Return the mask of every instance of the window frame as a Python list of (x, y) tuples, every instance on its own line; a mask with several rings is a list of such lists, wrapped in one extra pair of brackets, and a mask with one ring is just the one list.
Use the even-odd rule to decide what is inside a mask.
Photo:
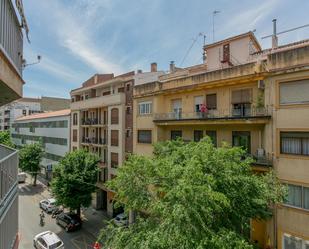
[(301, 189), (301, 194), (300, 192), (301, 199), (301, 203), (300, 207), (298, 206), (296, 206), (292, 204), (286, 203), (284, 200), (283, 205), (286, 206), (297, 209), (307, 211), (309, 211), (309, 207), (307, 208), (304, 207), (304, 189), (309, 189), (309, 187), (307, 186), (293, 184), (287, 183), (286, 184), (288, 188), (288, 184), (289, 185), (297, 187), (300, 187)]
[[(309, 139), (309, 131), (280, 131), (279, 134), (279, 151), (281, 155), (299, 156), (304, 157), (309, 157), (309, 152), (308, 154), (304, 154), (303, 141), (305, 139)], [(290, 137), (288, 138), (299, 139), (300, 141), (300, 153), (293, 153), (283, 152), (283, 147), (282, 138), (285, 138), (281, 136), (284, 133), (308, 133), (308, 137)], [(284, 137), (287, 138), (289, 137)]]
[(281, 81), (277, 81), (277, 106), (283, 108), (291, 106), (300, 106), (309, 105), (309, 100), (300, 102), (293, 102), (285, 103), (281, 103), (281, 91), (280, 87), (281, 85), (285, 85), (292, 84), (299, 81), (305, 81), (307, 80), (309, 84), (309, 77), (298, 77), (296, 78), (292, 78), (287, 80)]
[[(138, 114), (141, 116), (147, 115), (151, 115), (152, 113), (152, 101), (142, 101), (138, 103)], [(145, 106), (144, 108), (144, 112), (141, 112), (142, 109), (141, 106)], [(147, 110), (146, 106), (149, 105), (148, 109), (148, 113), (146, 110)]]
[[(137, 135), (137, 143), (146, 144), (152, 144), (152, 130), (138, 130)], [(141, 141), (140, 138), (140, 133), (143, 132), (149, 132), (150, 134), (150, 139), (149, 139), (146, 141)]]

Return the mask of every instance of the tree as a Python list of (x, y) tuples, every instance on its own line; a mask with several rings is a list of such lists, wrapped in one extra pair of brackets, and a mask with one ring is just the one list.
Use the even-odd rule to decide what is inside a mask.
[(27, 172), (34, 178), (33, 185), (36, 186), (37, 176), (40, 171), (40, 163), (42, 158), (43, 152), (42, 145), (39, 143), (34, 143), (32, 144), (28, 144), (22, 147), (19, 153), (19, 166), (22, 170)]
[(135, 223), (126, 228), (114, 226), (112, 222), (102, 231), (99, 238), (106, 248), (142, 248), (146, 249), (181, 248), (189, 249), (194, 248), (200, 249), (205, 248), (219, 249), (236, 248), (246, 249), (253, 248), (247, 236), (248, 232), (250, 219), (264, 220), (271, 217), (272, 212), (271, 208), (272, 204), (282, 201), (285, 191), (273, 173), (262, 175), (253, 174), (251, 166), (252, 159), (248, 158), (244, 160), (245, 152), (240, 148), (230, 148), (225, 145), (221, 148), (215, 148), (208, 137), (199, 142), (186, 143), (180, 140), (163, 142), (155, 145), (154, 156), (150, 158), (138, 155), (132, 155), (118, 170), (116, 178), (108, 182), (108, 187), (116, 192), (115, 198), (120, 202), (125, 203), (126, 213), (130, 210), (136, 210), (139, 214)]
[(9, 131), (1, 131), (0, 134), (0, 144), (2, 144), (12, 148), (16, 147), (15, 146), (12, 141), (10, 135)]
[(55, 176), (52, 181), (52, 191), (56, 198), (58, 203), (73, 210), (77, 210), (77, 213), (80, 217), (80, 210), (81, 206), (87, 207), (91, 204), (92, 194), (96, 190), (95, 184), (97, 180), (98, 165), (99, 159), (96, 155), (88, 152), (84, 150), (76, 150), (66, 154), (54, 171)]

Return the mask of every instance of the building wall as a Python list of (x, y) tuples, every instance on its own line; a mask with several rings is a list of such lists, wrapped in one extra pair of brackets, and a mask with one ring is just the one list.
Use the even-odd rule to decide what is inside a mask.
[[(57, 164), (60, 159), (70, 150), (70, 117), (68, 114), (67, 116), (63, 116), (44, 118), (33, 119), (29, 119), (26, 121), (17, 121), (13, 124), (12, 135), (12, 139), (14, 143), (18, 146), (22, 146), (23, 144), (27, 144), (40, 141), (43, 137), (47, 138), (46, 143), (43, 139), (43, 144), (45, 152), (52, 155), (43, 155), (41, 164), (45, 169), (49, 165), (53, 165)], [(56, 122), (62, 121), (66, 122), (65, 127), (46, 127), (42, 128), (36, 127), (32, 133), (30, 127), (37, 123), (44, 122)], [(18, 125), (28, 125), (28, 127), (21, 127), (17, 129)], [(52, 138), (58, 139), (54, 141), (47, 141)]]

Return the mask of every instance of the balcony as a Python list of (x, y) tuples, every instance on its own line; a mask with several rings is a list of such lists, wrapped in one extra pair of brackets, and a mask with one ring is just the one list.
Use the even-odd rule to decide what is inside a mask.
[(250, 155), (254, 161), (252, 164), (254, 166), (258, 167), (269, 168), (273, 166), (273, 159), (271, 153), (263, 153), (261, 154), (258, 153)]
[(82, 139), (82, 143), (88, 145), (95, 145), (102, 146), (107, 144), (107, 139), (102, 138), (90, 137), (83, 137)]
[(97, 119), (99, 118), (83, 118), (82, 121), (82, 126), (101, 126), (108, 125), (102, 122), (104, 121)]
[(18, 153), (14, 150), (4, 146), (0, 145), (0, 238), (2, 238), (0, 241), (0, 248), (11, 248), (11, 246), (14, 242), (18, 231), (18, 186), (17, 180), (18, 168)]
[(179, 122), (184, 124), (192, 122), (201, 122), (202, 124), (207, 123), (216, 123), (224, 121), (225, 124), (229, 122), (234, 124), (237, 123), (249, 122), (256, 123), (266, 123), (271, 117), (271, 113), (268, 108), (262, 108), (258, 108), (236, 109), (232, 108), (228, 109), (223, 109), (209, 110), (206, 112), (178, 112), (162, 113), (158, 113), (154, 114), (153, 121), (159, 125), (165, 125), (169, 123), (175, 123), (179, 124)]
[(105, 106), (116, 105), (123, 103), (125, 103), (125, 95), (124, 93), (120, 93), (118, 94), (109, 95), (103, 96), (99, 96), (82, 100), (76, 101), (71, 103), (71, 110), (81, 110), (85, 109), (96, 108)]

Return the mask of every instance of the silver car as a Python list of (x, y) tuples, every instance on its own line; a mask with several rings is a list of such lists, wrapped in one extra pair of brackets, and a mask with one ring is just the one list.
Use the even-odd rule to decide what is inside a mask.
[(51, 213), (55, 208), (56, 210), (56, 200), (52, 198), (48, 199), (45, 199), (40, 201), (39, 206), (42, 209), (48, 213)]
[(33, 244), (35, 248), (40, 249), (64, 249), (64, 244), (58, 236), (54, 233), (50, 231), (46, 231), (36, 235), (33, 240)]

